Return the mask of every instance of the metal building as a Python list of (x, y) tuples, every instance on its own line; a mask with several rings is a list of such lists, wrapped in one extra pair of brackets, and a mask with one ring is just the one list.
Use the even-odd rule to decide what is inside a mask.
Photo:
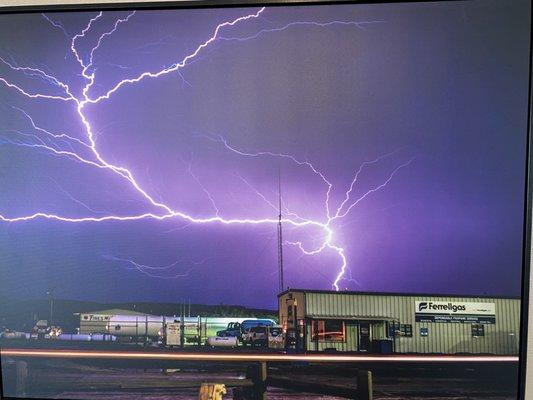
[(514, 355), (519, 351), (520, 298), (472, 297), (420, 295), (411, 295), (388, 293), (342, 292), (295, 289), (290, 289), (278, 295), (280, 323), (287, 333), (288, 343), (303, 351), (334, 351), (388, 353), (420, 353), (455, 354), (460, 353)]

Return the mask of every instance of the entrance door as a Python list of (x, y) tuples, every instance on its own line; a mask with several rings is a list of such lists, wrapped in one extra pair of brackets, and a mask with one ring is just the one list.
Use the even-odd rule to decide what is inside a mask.
[(372, 349), (371, 348), (370, 323), (366, 322), (360, 322), (359, 327), (359, 350), (361, 351), (368, 352)]

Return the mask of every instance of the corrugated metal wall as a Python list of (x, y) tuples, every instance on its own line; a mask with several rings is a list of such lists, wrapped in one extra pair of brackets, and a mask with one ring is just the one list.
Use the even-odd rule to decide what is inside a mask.
[[(395, 351), (405, 353), (443, 353), (447, 354), (464, 353), (484, 353), (508, 355), (518, 354), (519, 336), (520, 299), (502, 299), (490, 298), (402, 296), (306, 292), (306, 315), (314, 317), (337, 317), (341, 319), (345, 317), (384, 317), (393, 318), (404, 324), (411, 324), (413, 329), (413, 337), (395, 337)], [(421, 323), (415, 322), (415, 301), (435, 301), (466, 302), (484, 302), (495, 303), (496, 311), (496, 324), (485, 324), (485, 337), (472, 337), (472, 323)], [(357, 327), (352, 325), (347, 331), (347, 339), (345, 343), (319, 343), (319, 350), (333, 347), (343, 351), (352, 351), (357, 350)], [(311, 336), (308, 326), (307, 338), (308, 350), (315, 350), (315, 343), (310, 340)], [(421, 336), (419, 330), (424, 327), (428, 329), (428, 336)], [(379, 329), (376, 325), (373, 329)]]

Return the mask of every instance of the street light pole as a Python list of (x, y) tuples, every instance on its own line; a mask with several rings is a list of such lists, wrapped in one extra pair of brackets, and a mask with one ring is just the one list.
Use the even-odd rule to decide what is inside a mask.
[(53, 295), (54, 289), (49, 289), (51, 290), (47, 291), (47, 295), (49, 296), (50, 305), (49, 303), (49, 326), (52, 326), (53, 324)]

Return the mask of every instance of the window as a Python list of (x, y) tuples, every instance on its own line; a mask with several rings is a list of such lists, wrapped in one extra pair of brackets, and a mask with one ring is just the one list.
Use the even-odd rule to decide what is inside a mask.
[(481, 337), (485, 336), (484, 331), (484, 325), (480, 324), (472, 324), (472, 337)]
[(312, 322), (312, 340), (324, 341), (345, 342), (345, 325), (344, 321), (336, 320), (316, 320)]
[(274, 327), (276, 328), (270, 328), (270, 335), (273, 337), (277, 337), (282, 335), (282, 330), (280, 328)]
[(410, 324), (402, 324), (401, 327), (401, 332), (402, 336), (408, 337), (412, 337), (412, 325)]
[(390, 337), (394, 337), (399, 335), (400, 329), (400, 323), (396, 321), (393, 321), (388, 323), (388, 336)]
[(400, 324), (399, 322), (395, 321), (389, 323), (389, 337), (413, 337), (412, 326), (411, 324)]

